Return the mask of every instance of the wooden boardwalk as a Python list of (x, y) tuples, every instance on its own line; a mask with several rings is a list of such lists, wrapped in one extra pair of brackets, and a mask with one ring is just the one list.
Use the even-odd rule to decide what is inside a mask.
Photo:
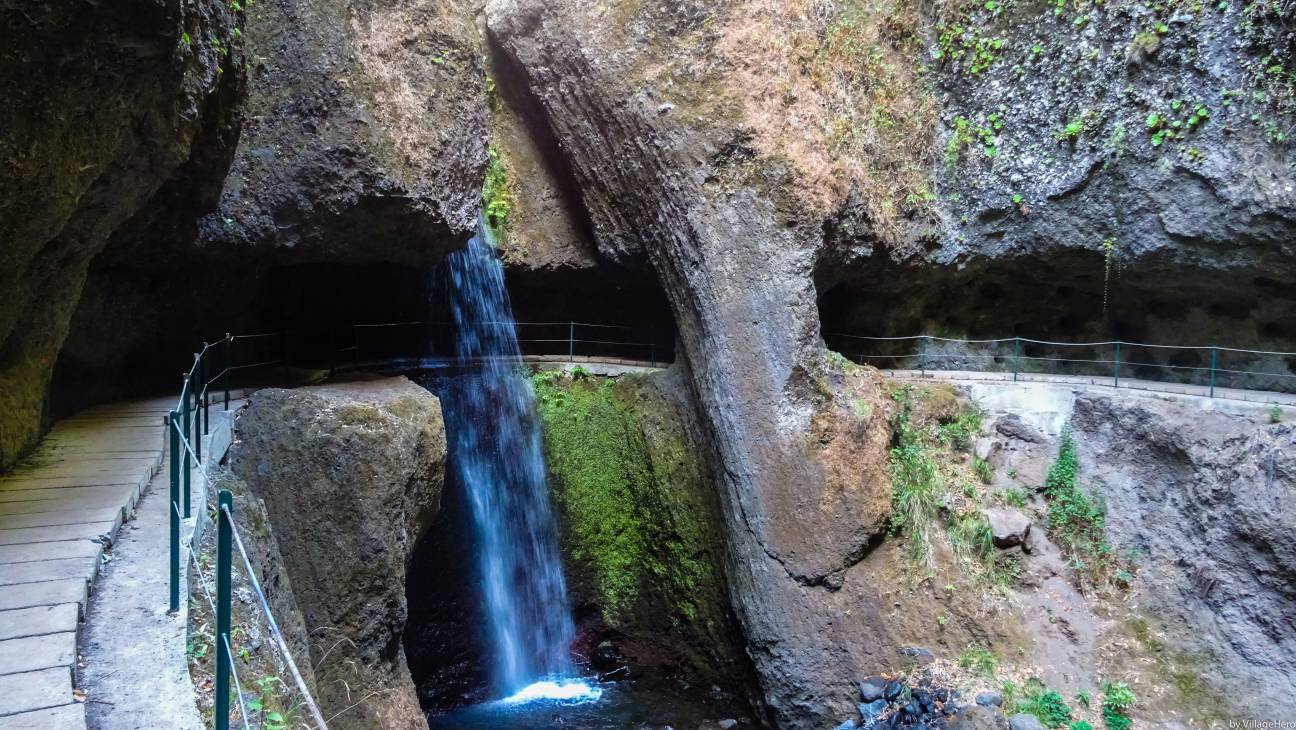
[(0, 730), (85, 728), (84, 706), (74, 693), (78, 631), (98, 569), (123, 522), (131, 517), (143, 490), (163, 463), (164, 416), (176, 401), (174, 397), (92, 407), (56, 425), (33, 454), (0, 479)]

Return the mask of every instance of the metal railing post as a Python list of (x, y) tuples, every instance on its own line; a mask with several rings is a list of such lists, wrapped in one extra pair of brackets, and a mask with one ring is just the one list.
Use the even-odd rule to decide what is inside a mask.
[(179, 510), (180, 464), (180, 449), (177, 411), (172, 410), (164, 420), (168, 429), (169, 485), (169, 550), (170, 556), (169, 611), (173, 613), (179, 609), (179, 577), (180, 573), (179, 548), (180, 520)]
[(655, 343), (650, 343), (650, 356), (651, 366), (655, 368), (656, 367), (655, 352)]
[[(181, 477), (183, 485), (183, 517), (187, 519), (190, 515), (191, 469), (192, 459), (191, 450), (181, 443)], [(180, 414), (181, 420), (179, 431), (179, 437), (183, 440), (189, 439), (191, 431), (190, 403), (188, 390), (190, 386), (190, 381), (186, 375), (183, 386), (182, 393), (183, 406)]]
[(926, 352), (927, 336), (923, 335), (919, 337), (919, 364), (920, 374), (925, 376), (926, 364)]
[(232, 528), (230, 521), (232, 514), (232, 495), (227, 489), (218, 492), (216, 587), (216, 662), (214, 704), (214, 718), (216, 730), (227, 730), (229, 726), (230, 702), (230, 667), (232, 659), (226, 646), (231, 629), (231, 563), (232, 553), (231, 546)]
[(1014, 382), (1018, 381), (1020, 370), (1021, 344), (1019, 337), (1014, 337), (1014, 344), (1013, 369), (1013, 378)]
[[(191, 438), (190, 445), (194, 452), (194, 459), (196, 463), (201, 463), (202, 459), (201, 438), (201, 392), (194, 388), (191, 380), (190, 385), (193, 398), (193, 404), (190, 412), (189, 429), (188, 434)], [(200, 384), (202, 379), (201, 370), (202, 355), (195, 353), (195, 367), (191, 369), (192, 373), (198, 377)], [(190, 515), (186, 509), (186, 518)]]
[(209, 434), (209, 407), (210, 403), (209, 392), (209, 376), (207, 351), (208, 353), (209, 343), (203, 342), (202, 352), (200, 359), (199, 370), (201, 374), (201, 381), (203, 385), (201, 393), (202, 409), (202, 434), (205, 435)]
[(569, 322), (569, 362), (574, 362), (574, 322)]
[(229, 408), (230, 392), (229, 381), (231, 374), (230, 368), (232, 360), (231, 351), (233, 343), (233, 338), (230, 333), (226, 333), (225, 340), (225, 365), (223, 378), (224, 392), (224, 408), (227, 412)]
[(353, 323), (353, 367), (355, 371), (359, 370), (360, 353), (359, 326)]
[(1114, 372), (1114, 387), (1119, 388), (1120, 370), (1120, 356), (1121, 342), (1117, 341), (1115, 345)]
[(1213, 347), (1211, 349), (1210, 374), (1210, 397), (1214, 399), (1215, 392), (1217, 365), (1217, 348)]

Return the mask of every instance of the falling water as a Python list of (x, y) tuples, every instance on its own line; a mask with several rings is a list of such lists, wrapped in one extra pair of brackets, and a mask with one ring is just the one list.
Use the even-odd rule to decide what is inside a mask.
[(478, 230), (465, 249), (449, 255), (446, 265), (450, 309), (455, 323), (457, 357), (480, 367), (473, 374), (459, 379), (447, 404), (454, 462), (469, 499), (479, 551), (479, 564), (494, 651), (496, 680), (506, 695), (519, 701), (537, 698), (584, 699), (599, 691), (569, 679), (575, 670), (567, 653), (573, 634), (555, 522), (550, 503), (530, 381), (519, 372), (520, 354), (511, 307), (488, 227), (479, 222)]

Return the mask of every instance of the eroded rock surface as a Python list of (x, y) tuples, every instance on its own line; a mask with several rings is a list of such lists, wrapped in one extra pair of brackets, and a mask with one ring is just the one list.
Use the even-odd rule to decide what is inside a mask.
[(54, 362), (63, 343), (91, 261), (114, 231), (144, 207), (158, 189), (184, 165), (198, 159), (212, 160), (201, 177), (206, 183), (223, 178), (237, 130), (243, 56), (235, 31), (244, 19), (229, 3), (170, 0), (89, 6), (71, 3), (6, 3), (0, 10), (0, 91), (7, 101), (0, 110), (0, 324), (0, 469), (8, 466), (37, 439)]
[(342, 726), (356, 728), (426, 728), (400, 642), (406, 614), (405, 567), (415, 543), (438, 509), (444, 475), (445, 431), (437, 398), (402, 377), (369, 379), (288, 390), (260, 390), (236, 425), (236, 441), (230, 455), (233, 472), (264, 502), (308, 633), (319, 701), (326, 717), (347, 709)]
[(1296, 628), (1289, 619), (1296, 592), (1296, 430), (1291, 424), (1268, 424), (1257, 419), (1203, 412), (1192, 406), (1085, 396), (1076, 399), (1073, 422), (1082, 462), (1093, 467), (1093, 485), (1109, 506), (1107, 522), (1114, 543), (1141, 553), (1138, 584), (1149, 609), (1164, 625), (1170, 646), (1206, 657), (1197, 668), (1209, 684), (1233, 697), (1239, 707), (1259, 707), (1296, 691)]

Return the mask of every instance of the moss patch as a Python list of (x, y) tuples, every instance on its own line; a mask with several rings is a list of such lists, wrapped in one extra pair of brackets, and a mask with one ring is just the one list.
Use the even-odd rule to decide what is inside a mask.
[(608, 626), (625, 634), (660, 642), (669, 640), (658, 632), (674, 632), (694, 668), (711, 674), (733, 661), (732, 640), (734, 629), (721, 572), (721, 533), (714, 491), (675, 402), (655, 386), (651, 377), (596, 378), (545, 372), (534, 377), (551, 487), (562, 517), (564, 548), (577, 592), (586, 591)]

